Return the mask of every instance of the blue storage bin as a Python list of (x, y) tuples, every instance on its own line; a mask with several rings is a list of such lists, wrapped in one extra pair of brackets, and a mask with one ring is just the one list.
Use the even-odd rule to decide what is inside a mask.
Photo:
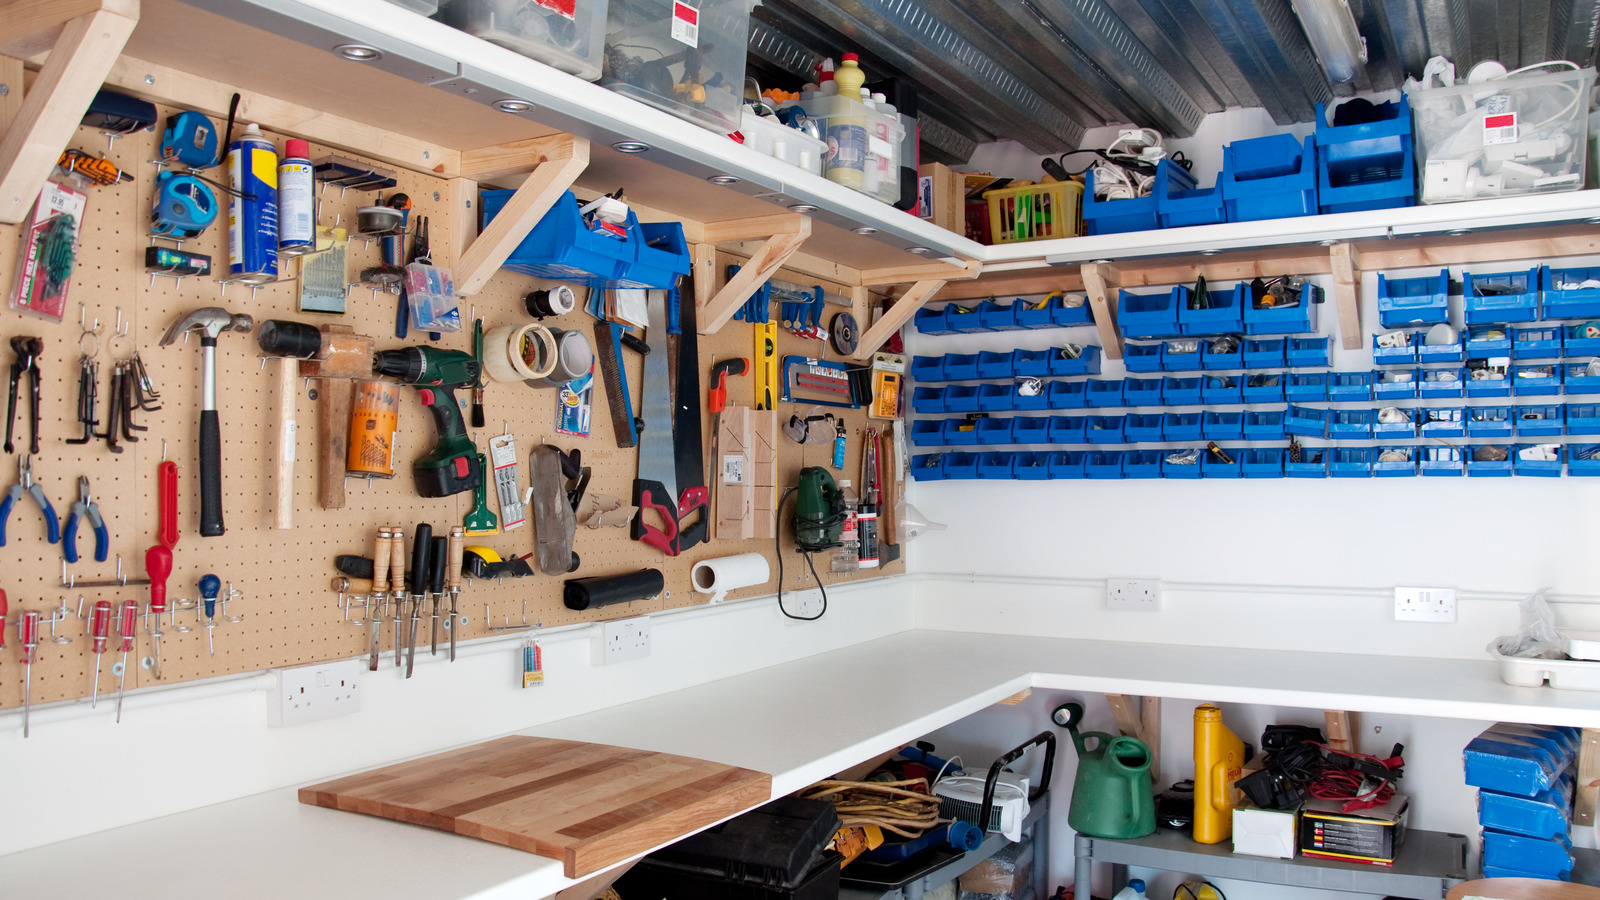
[(1372, 450), (1372, 472), (1375, 477), (1412, 477), (1418, 474), (1417, 447), (1379, 447)]
[(1474, 371), (1469, 368), (1468, 373), (1468, 378), (1464, 386), (1465, 395), (1470, 398), (1497, 397), (1506, 397), (1511, 395), (1511, 382), (1509, 378), (1505, 377), (1505, 373), (1497, 370), (1490, 369), (1491, 378), (1473, 378)]
[(1123, 477), (1122, 467), (1124, 454), (1120, 451), (1090, 451), (1085, 454), (1084, 466), (1085, 470), (1085, 477), (1092, 479), (1119, 479)]
[(1317, 337), (1315, 338), (1287, 338), (1286, 361), (1289, 367), (1325, 367), (1331, 365), (1329, 351), (1331, 337)]
[(1013, 454), (1012, 465), (1012, 477), (1017, 480), (1038, 481), (1048, 480), (1050, 476), (1048, 468), (1048, 458), (1049, 454), (1040, 452), (1020, 452)]
[(1566, 327), (1563, 342), (1564, 355), (1568, 357), (1600, 356), (1600, 321), (1591, 321)]
[(953, 333), (981, 333), (989, 331), (981, 323), (979, 307), (955, 303), (946, 305), (947, 323)]
[(1223, 172), (1219, 178), (1228, 222), (1242, 222), (1310, 215), (1317, 213), (1317, 154), (1314, 137), (1308, 136), (1301, 142), (1291, 135), (1280, 134), (1232, 142), (1224, 148)]
[(1138, 338), (1169, 337), (1180, 334), (1177, 316), (1177, 299), (1180, 288), (1173, 288), (1168, 290), (1149, 293), (1136, 293), (1125, 290), (1118, 291), (1117, 323), (1125, 337)]
[(1416, 189), (1410, 111), (1406, 99), (1402, 94), (1401, 99), (1376, 105), (1380, 120), (1354, 125), (1330, 126), (1322, 103), (1317, 104), (1316, 132), (1318, 187), (1318, 209), (1325, 214), (1412, 206)]
[(1085, 416), (1050, 416), (1048, 419), (1047, 438), (1051, 444), (1079, 444), (1084, 443), (1084, 435), (1086, 424)]
[(1064, 298), (1051, 308), (1051, 323), (1056, 327), (1074, 327), (1093, 324), (1092, 310), (1086, 300), (1071, 306), (1067, 305)]
[(1460, 477), (1463, 473), (1462, 453), (1456, 448), (1444, 446), (1425, 445), (1418, 448), (1420, 473), (1426, 477)]
[(1574, 476), (1600, 476), (1600, 444), (1568, 444), (1565, 448), (1568, 474)]
[(998, 384), (983, 384), (978, 387), (978, 410), (984, 412), (1004, 412), (1014, 410), (1014, 383), (1000, 383)]
[(1012, 352), (1011, 357), (1011, 368), (1014, 375), (1030, 377), (1044, 377), (1051, 374), (1050, 369), (1051, 356), (1057, 352), (1053, 350), (1025, 350), (1019, 349)]
[(1590, 374), (1591, 361), (1574, 363), (1568, 362), (1562, 366), (1563, 377), (1566, 394), (1583, 394), (1600, 393), (1600, 374)]
[(1250, 441), (1281, 440), (1286, 436), (1284, 425), (1285, 419), (1285, 411), (1281, 410), (1255, 411), (1247, 412), (1243, 415), (1242, 432), (1243, 438)]
[(1282, 402), (1285, 398), (1284, 382), (1286, 377), (1283, 373), (1257, 373), (1244, 376), (1241, 391), (1242, 402), (1249, 404)]
[[(1560, 436), (1563, 432), (1564, 408), (1560, 405), (1517, 405), (1515, 409), (1515, 421), (1517, 436)], [(1570, 417), (1566, 421), (1570, 429)]]
[(977, 365), (977, 377), (982, 379), (1013, 378), (1011, 351), (979, 351)]
[[(1470, 477), (1510, 477), (1513, 473), (1513, 460), (1510, 456), (1503, 460), (1477, 460), (1476, 455), (1477, 448), (1481, 446), (1506, 446), (1502, 444), (1472, 444), (1465, 448), (1464, 463), (1466, 475)], [(1506, 447), (1508, 454), (1512, 448)]]
[(944, 375), (944, 356), (929, 356), (917, 355), (912, 358), (909, 373), (913, 380), (926, 383), (935, 382), (941, 382), (947, 380)]
[(943, 470), (947, 479), (956, 480), (969, 480), (978, 478), (978, 453), (955, 452), (943, 454)]
[(975, 446), (979, 441), (977, 425), (979, 419), (964, 418), (944, 418), (942, 435), (943, 443), (947, 446)]
[(1051, 417), (1035, 417), (1019, 416), (1012, 420), (1011, 440), (1014, 444), (1023, 445), (1030, 445), (1050, 443), (1048, 432)]
[(1203, 413), (1178, 413), (1168, 412), (1163, 415), (1162, 434), (1163, 440), (1169, 442), (1182, 442), (1197, 441), (1201, 439), (1203, 431)]
[(1284, 478), (1284, 467), (1285, 451), (1280, 448), (1254, 448), (1239, 451), (1239, 464), (1244, 478)]
[(1404, 334), (1405, 344), (1400, 347), (1393, 347), (1381, 346), (1379, 342), (1380, 335), (1372, 335), (1372, 352), (1374, 364), (1381, 365), (1408, 365), (1417, 362), (1417, 349), (1423, 339), (1421, 333)]
[(1202, 431), (1202, 438), (1209, 441), (1240, 440), (1244, 439), (1243, 412), (1227, 412), (1207, 411), (1203, 414)]
[(1528, 797), (1485, 790), (1479, 792), (1478, 806), (1480, 824), (1497, 831), (1544, 838), (1567, 834), (1570, 829), (1569, 800), (1557, 787)]
[(1016, 312), (1016, 304), (1003, 304), (993, 298), (981, 302), (977, 308), (979, 325), (986, 331), (996, 332), (1020, 330), (1023, 326), (1018, 323)]
[(1123, 379), (1092, 379), (1087, 382), (1086, 403), (1088, 407), (1119, 407), (1124, 405), (1123, 396)]
[(1334, 448), (1328, 451), (1329, 461), (1328, 465), (1330, 476), (1336, 478), (1363, 478), (1372, 476), (1372, 464), (1375, 454), (1372, 448)]
[[(1578, 268), (1554, 268), (1546, 266), (1541, 269), (1541, 320), (1600, 317), (1600, 267)], [(1586, 282), (1597, 282), (1592, 286), (1582, 287)]]
[(1417, 348), (1418, 362), (1423, 363), (1435, 363), (1460, 362), (1465, 359), (1464, 340), (1459, 336), (1455, 342), (1443, 344), (1429, 344), (1425, 333), (1422, 342)]
[(1512, 352), (1511, 330), (1503, 325), (1492, 325), (1469, 328), (1465, 336), (1465, 358), (1472, 359), (1503, 357), (1510, 357)]
[(1124, 432), (1126, 417), (1122, 415), (1110, 416), (1097, 415), (1087, 417), (1085, 433), (1085, 442), (1089, 444), (1119, 444), (1126, 443)]
[(1243, 359), (1243, 342), (1236, 339), (1233, 340), (1234, 350), (1226, 352), (1217, 352), (1216, 347), (1222, 339), (1214, 339), (1205, 342), (1202, 353), (1202, 365), (1204, 369), (1213, 370), (1235, 370), (1244, 368)]
[(1192, 309), (1193, 291), (1186, 289), (1178, 310), (1178, 319), (1181, 331), (1187, 335), (1210, 335), (1237, 334), (1243, 331), (1242, 309), (1247, 291), (1246, 286), (1242, 283), (1226, 289), (1213, 288), (1208, 285), (1207, 296), (1209, 307), (1204, 309)]
[(1380, 409), (1374, 416), (1372, 428), (1374, 438), (1386, 439), (1415, 438), (1417, 433), (1417, 425), (1415, 419), (1419, 411), (1415, 409), (1401, 409), (1407, 416), (1406, 421), (1396, 422), (1384, 422), (1379, 420)]
[(1286, 339), (1248, 339), (1243, 342), (1242, 355), (1244, 367), (1248, 369), (1266, 369), (1283, 368), (1286, 364)]
[[(607, 288), (628, 274), (634, 262), (638, 240), (637, 220), (632, 213), (628, 215), (625, 239), (593, 232), (583, 225), (579, 202), (571, 191), (566, 191), (509, 255), (502, 268), (544, 279), (578, 282), (593, 287)], [(509, 200), (514, 190), (484, 190), (481, 195), (485, 226), (492, 221)]]
[(1322, 401), (1328, 399), (1328, 375), (1324, 373), (1292, 373), (1287, 375), (1287, 383), (1284, 388), (1287, 401)]
[(1327, 417), (1327, 437), (1335, 439), (1365, 439), (1372, 437), (1372, 425), (1375, 418), (1375, 409), (1354, 409), (1352, 410), (1329, 410)]
[(1124, 429), (1124, 434), (1127, 441), (1131, 443), (1145, 443), (1158, 442), (1162, 440), (1162, 414), (1131, 414), (1126, 417)]
[(1201, 379), (1197, 377), (1169, 377), (1163, 378), (1163, 391), (1162, 395), (1163, 403), (1168, 406), (1178, 406), (1199, 405), (1201, 401)]
[(1008, 452), (986, 452), (979, 455), (977, 465), (978, 478), (986, 480), (1010, 480), (1013, 476), (1013, 454)]
[(1511, 377), (1513, 392), (1520, 396), (1560, 394), (1562, 389), (1561, 367), (1554, 363), (1538, 365), (1514, 365), (1511, 369)]
[[(1475, 274), (1466, 271), (1463, 276), (1463, 287), (1465, 322), (1469, 325), (1496, 323), (1531, 322), (1537, 320), (1539, 308), (1539, 266), (1523, 271)], [(1504, 286), (1511, 289), (1510, 293), (1482, 293), (1491, 286)]]
[(1436, 398), (1458, 398), (1463, 396), (1464, 384), (1467, 376), (1464, 368), (1434, 368), (1422, 370), (1422, 379), (1418, 386), (1418, 393), (1423, 399)]
[(1567, 404), (1565, 408), (1565, 415), (1566, 433), (1576, 435), (1600, 434), (1600, 405), (1587, 403), (1583, 404)]
[[(1204, 342), (1193, 339), (1188, 339), (1183, 341), (1168, 341), (1163, 344), (1161, 355), (1161, 364), (1164, 371), (1196, 371), (1203, 368), (1203, 354)], [(1190, 352), (1178, 352), (1174, 351), (1174, 346), (1184, 346), (1191, 343), (1195, 344), (1195, 349)]]
[(1465, 409), (1461, 407), (1440, 407), (1421, 410), (1420, 433), (1423, 438), (1448, 438), (1465, 436)]
[(1162, 228), (1182, 227), (1215, 224), (1227, 221), (1221, 187), (1197, 188), (1198, 181), (1190, 172), (1168, 159), (1163, 159), (1158, 163), (1155, 190), (1158, 219)]
[(1082, 193), (1082, 217), (1087, 234), (1092, 235), (1123, 233), (1156, 229), (1160, 226), (1157, 211), (1157, 197), (1154, 192), (1142, 197), (1112, 200), (1102, 200), (1095, 197), (1095, 172), (1092, 167), (1086, 174), (1084, 189)]
[(1162, 464), (1162, 477), (1171, 480), (1195, 480), (1202, 477), (1201, 464), (1198, 456), (1191, 462), (1180, 463), (1171, 461), (1170, 457), (1179, 451), (1169, 447), (1164, 453)]
[(979, 407), (978, 387), (969, 385), (952, 385), (944, 388), (944, 403), (946, 411), (958, 413), (977, 412)]
[(1372, 392), (1373, 398), (1382, 401), (1389, 401), (1416, 398), (1422, 371), (1416, 369), (1409, 370), (1387, 370), (1374, 373)]
[(1467, 436), (1473, 438), (1509, 438), (1514, 430), (1512, 408), (1504, 406), (1479, 406), (1468, 408), (1468, 415), (1466, 424)]
[(979, 359), (978, 354), (967, 354), (947, 353), (942, 358), (942, 365), (943, 381), (961, 381), (976, 380), (979, 376)]
[(1130, 479), (1152, 479), (1161, 477), (1163, 451), (1158, 450), (1137, 450), (1124, 452), (1123, 457), (1123, 477)]
[(1124, 367), (1129, 372), (1140, 372), (1144, 373), (1161, 371), (1161, 355), (1164, 344), (1146, 344), (1124, 343)]
[(1368, 371), (1363, 372), (1331, 372), (1328, 377), (1328, 400), (1333, 401), (1357, 401), (1370, 400), (1373, 394), (1372, 387), (1375, 373)]
[(1284, 420), (1284, 429), (1287, 434), (1316, 437), (1324, 437), (1327, 429), (1327, 410), (1317, 408), (1296, 406), (1291, 404), (1287, 408)]
[(911, 460), (910, 474), (914, 481), (935, 481), (944, 480), (948, 478), (944, 470), (943, 461), (946, 454), (915, 454)]
[(1574, 864), (1570, 840), (1564, 835), (1558, 835), (1551, 839), (1540, 839), (1497, 831), (1485, 828), (1483, 832), (1483, 865), (1487, 868), (1502, 869), (1526, 873), (1536, 878), (1568, 880)]
[(913, 446), (942, 446), (943, 442), (942, 436), (944, 420), (938, 419), (916, 419), (911, 424), (911, 437)]
[(1011, 407), (1017, 411), (1042, 411), (1049, 408), (1049, 399), (1044, 388), (1034, 395), (1025, 395), (1022, 391), (1024, 381), (1013, 381), (1011, 385)]
[(1230, 447), (1222, 449), (1230, 461), (1225, 463), (1217, 454), (1207, 451), (1202, 453), (1200, 465), (1202, 478), (1231, 478), (1235, 479), (1243, 477), (1242, 468), (1239, 461), (1242, 454), (1242, 448)]
[(1047, 407), (1051, 409), (1073, 409), (1084, 408), (1086, 404), (1086, 382), (1080, 381), (1057, 381), (1048, 383), (1046, 390)]
[(948, 411), (944, 400), (944, 388), (918, 386), (913, 389), (912, 400), (913, 411), (919, 414), (936, 414)]
[(1039, 300), (1031, 301), (1016, 298), (1011, 306), (1015, 323), (1021, 329), (1048, 328), (1055, 326), (1052, 317), (1055, 305), (1061, 302), (1063, 295), (1055, 292)]
[(1079, 479), (1084, 478), (1084, 470), (1085, 454), (1081, 451), (1065, 451), (1052, 453), (1048, 456), (1046, 466), (1050, 479), (1062, 480)]
[(1058, 376), (1087, 375), (1100, 374), (1102, 362), (1102, 348), (1096, 345), (1086, 345), (1081, 348), (1078, 357), (1068, 357), (1061, 348), (1056, 348), (1050, 362), (1050, 374)]
[(1450, 283), (1448, 269), (1441, 269), (1439, 275), (1409, 278), (1392, 278), (1382, 273), (1378, 275), (1377, 297), (1380, 325), (1386, 329), (1414, 327), (1445, 323), (1448, 319), (1448, 302)]
[(1213, 374), (1202, 377), (1202, 402), (1208, 405), (1242, 404), (1242, 386), (1244, 379), (1242, 375), (1221, 375)]
[(949, 323), (946, 315), (949, 305), (934, 308), (926, 307), (918, 309), (914, 316), (914, 325), (917, 331), (923, 334), (936, 335), (944, 335), (956, 333)]
[(1562, 467), (1562, 457), (1567, 449), (1557, 445), (1556, 459), (1524, 459), (1521, 454), (1537, 445), (1521, 443), (1512, 446), (1511, 460), (1516, 476), (1560, 477)]
[(1557, 325), (1512, 328), (1514, 358), (1521, 360), (1559, 358), (1562, 354), (1562, 327)]
[(1247, 300), (1244, 304), (1243, 317), (1246, 334), (1256, 335), (1267, 334), (1292, 334), (1313, 333), (1318, 330), (1318, 310), (1323, 300), (1322, 288), (1305, 282), (1298, 305), (1264, 306), (1269, 297), (1256, 297), (1247, 290)]
[(1162, 405), (1162, 380), (1158, 378), (1142, 379), (1130, 378), (1123, 381), (1123, 397), (1126, 405), (1136, 407)]
[(1327, 451), (1320, 448), (1302, 448), (1300, 462), (1291, 461), (1289, 451), (1285, 450), (1284, 463), (1285, 477), (1296, 478), (1328, 478)]
[(681, 222), (638, 223), (630, 211), (629, 224), (636, 228), (637, 239), (633, 240), (635, 255), (633, 263), (612, 286), (616, 288), (657, 289), (673, 288), (677, 285), (679, 277), (690, 273), (691, 257)]

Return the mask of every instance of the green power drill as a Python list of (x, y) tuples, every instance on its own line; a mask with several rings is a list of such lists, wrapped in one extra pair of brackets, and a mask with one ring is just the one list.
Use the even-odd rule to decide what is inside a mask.
[(480, 364), (470, 353), (421, 346), (376, 352), (373, 365), (374, 373), (396, 378), (417, 388), (420, 401), (433, 415), (439, 441), (433, 449), (412, 464), (417, 492), (424, 497), (443, 497), (472, 490), (484, 481), (484, 468), (474, 443), (468, 438), (454, 391), (472, 384), (479, 376)]

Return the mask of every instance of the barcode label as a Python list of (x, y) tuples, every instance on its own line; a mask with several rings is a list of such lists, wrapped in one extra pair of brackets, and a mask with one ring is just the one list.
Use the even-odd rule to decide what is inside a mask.
[(739, 484), (744, 482), (744, 458), (742, 454), (729, 454), (724, 456), (722, 464), (722, 481), (726, 484)]
[(1514, 143), (1518, 142), (1518, 133), (1517, 114), (1512, 112), (1484, 115), (1483, 145)]
[(698, 47), (698, 9), (680, 0), (674, 0), (672, 5), (671, 38), (692, 47)]

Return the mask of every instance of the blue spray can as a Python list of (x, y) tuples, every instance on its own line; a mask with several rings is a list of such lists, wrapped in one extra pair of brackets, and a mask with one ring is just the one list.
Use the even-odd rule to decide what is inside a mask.
[(230, 185), (235, 193), (231, 198), (229, 213), (229, 280), (247, 284), (265, 284), (276, 280), (278, 275), (278, 238), (277, 155), (273, 144), (264, 137), (256, 124), (248, 124), (240, 138), (229, 145), (228, 162)]

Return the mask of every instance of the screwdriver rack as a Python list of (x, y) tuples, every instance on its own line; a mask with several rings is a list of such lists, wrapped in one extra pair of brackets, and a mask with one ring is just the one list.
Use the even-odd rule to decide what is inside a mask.
[[(224, 334), (217, 342), (217, 375), (223, 451), (225, 536), (200, 538), (197, 438), (202, 368), (198, 339), (158, 348), (166, 327), (189, 310), (212, 305), (255, 317), (344, 324), (375, 338), (380, 350), (428, 341), (426, 335), (393, 338), (396, 297), (359, 284), (348, 289), (344, 316), (299, 313), (296, 284), (288, 279), (254, 289), (208, 277), (154, 277), (143, 268), (160, 135), (147, 131), (108, 142), (100, 132), (81, 127), (70, 146), (107, 157), (135, 179), (130, 183), (90, 189), (65, 321), (56, 324), (0, 308), (0, 338), (33, 334), (43, 338), (42, 452), (32, 460), (35, 475), (64, 522), (81, 476), (87, 476), (110, 533), (110, 558), (99, 564), (87, 553), (63, 573), (61, 545), (47, 543), (39, 511), (27, 499), (13, 510), (0, 556), (0, 588), (9, 596), (5, 649), (0, 650), (0, 709), (22, 706), (23, 688), (14, 623), (23, 609), (41, 613), (41, 639), (32, 673), (32, 704), (89, 697), (98, 662), (102, 713), (112, 716), (119, 634), (103, 656), (92, 653), (88, 618), (97, 601), (149, 603), (141, 559), (157, 539), (157, 466), (165, 457), (178, 463), (178, 535), (161, 642), (163, 684), (365, 655), (368, 631), (359, 621), (363, 598), (330, 590), (335, 554), (370, 554), (378, 526), (398, 522), (409, 536), (420, 521), (442, 534), (462, 521), (472, 494), (429, 500), (415, 495), (408, 466), (433, 443), (433, 427), (411, 388), (402, 388), (393, 480), (348, 478), (346, 507), (324, 511), (317, 502), (316, 381), (302, 381), (298, 399), (293, 530), (271, 529), (268, 450), (272, 446), (277, 364), (262, 365), (254, 334)], [(562, 580), (541, 575), (498, 582), (464, 579), (459, 605), (463, 643), (509, 629), (551, 627), (651, 613), (705, 603), (691, 588), (690, 571), (697, 560), (748, 552), (761, 552), (778, 571), (772, 540), (711, 540), (674, 559), (628, 539), (627, 528), (580, 529), (574, 547), (583, 561), (577, 577), (659, 568), (667, 581), (663, 596), (589, 613), (569, 611), (561, 601)], [(490, 382), (486, 394), (487, 428), (471, 431), (480, 448), (508, 429), (516, 439), (525, 487), (527, 454), (542, 441), (580, 450), (593, 472), (589, 492), (628, 501), (637, 463), (635, 450), (617, 450), (599, 386), (588, 439), (555, 434), (557, 391)], [(139, 352), (164, 408), (139, 415), (139, 440), (113, 455), (103, 439), (73, 446), (64, 439), (82, 435), (76, 413), (80, 339), (98, 349), (102, 429), (111, 363)], [(457, 261), (460, 224), (477, 214), (476, 196), (454, 201), (450, 181), (401, 170), (397, 189), (413, 198), (412, 220), (428, 217), (435, 264), (449, 267)], [(460, 305), (465, 328), (434, 345), (471, 352), (471, 317), (484, 317), (486, 327), (525, 321), (524, 294), (557, 284), (502, 271)], [(356, 208), (379, 202), (376, 192), (322, 188), (318, 222), (354, 229)], [(752, 327), (734, 323), (700, 340), (700, 361), (752, 356)], [(793, 485), (800, 468), (831, 463), (832, 444), (798, 446), (785, 440), (778, 459), (780, 484)], [(153, 685), (151, 619), (143, 613), (127, 673), (127, 690)], [(214, 272), (227, 273), (226, 208), (209, 229), (182, 249), (211, 255)], [(846, 468), (835, 477), (858, 480), (865, 411), (834, 410), (847, 424)], [(505, 534), (467, 539), (508, 557), (533, 551), (532, 523)], [(210, 572), (224, 582), (209, 653), (197, 582)], [(0, 285), (9, 290), (17, 260), (18, 227), (0, 225)], [(347, 247), (350, 280), (378, 262), (379, 243), (355, 236)], [(824, 344), (780, 332), (778, 355), (821, 356)], [(785, 591), (814, 584), (799, 554), (786, 548)], [(544, 324), (590, 332), (585, 288), (577, 285), (578, 311)], [(752, 377), (729, 379), (729, 402), (753, 406)], [(902, 573), (903, 561), (864, 574), (823, 576), (826, 583)], [(640, 359), (625, 353), (631, 395), (639, 396)], [(16, 478), (16, 457), (3, 457), (0, 474), (7, 488)], [(772, 594), (776, 582), (732, 593), (734, 598)], [(312, 142), (311, 155), (363, 156)], [(283, 133), (269, 119), (261, 130), (281, 148)], [(816, 279), (780, 269), (777, 278), (807, 285)], [(10, 364), (9, 349), (0, 341), (0, 371)], [(281, 278), (293, 278), (297, 264), (286, 261)], [(159, 107), (162, 120), (177, 109)]]

